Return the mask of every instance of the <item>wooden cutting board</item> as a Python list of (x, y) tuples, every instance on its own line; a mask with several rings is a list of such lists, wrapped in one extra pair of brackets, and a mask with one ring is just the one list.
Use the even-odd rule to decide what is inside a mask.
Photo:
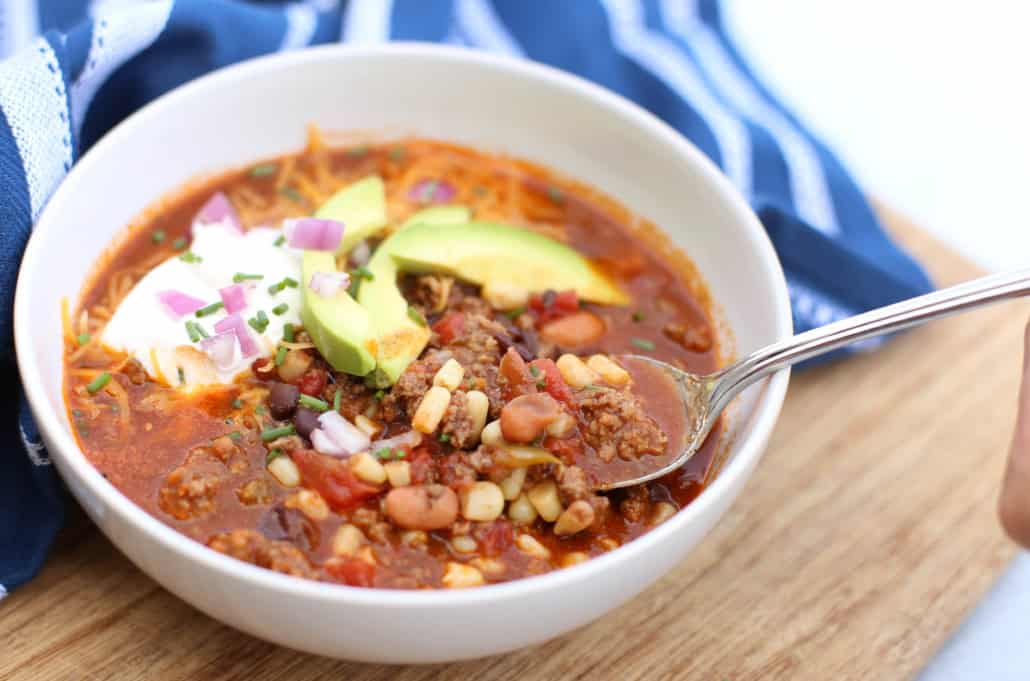
[[(1014, 415), (1022, 332), (1030, 307), (1020, 301), (915, 329), (876, 353), (796, 374), (768, 454), (733, 509), (685, 562), (642, 595), (588, 627), (534, 649), (457, 665), (397, 668), (339, 662), (296, 653), (241, 634), (197, 612), (156, 585), (119, 554), (81, 515), (63, 535), (41, 576), (0, 604), (0, 679), (279, 680), (345, 679), (349, 681), (477, 679), (641, 679), (892, 681), (914, 677), (989, 587), (1013, 554), (995, 522), (995, 499)], [(926, 263), (941, 286), (975, 276), (977, 269), (902, 220), (889, 217), (894, 233)]]

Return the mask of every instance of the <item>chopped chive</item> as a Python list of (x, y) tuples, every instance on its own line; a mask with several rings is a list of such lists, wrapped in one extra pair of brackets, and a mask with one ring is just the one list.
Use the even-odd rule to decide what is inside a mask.
[(110, 373), (106, 371), (104, 371), (86, 386), (89, 393), (94, 394), (101, 390), (110, 382), (112, 377)]
[(385, 447), (378, 450), (374, 453), (374, 457), (378, 459), (383, 460), (391, 458), (392, 451), (389, 447)]
[(357, 278), (372, 281), (375, 279), (375, 275), (365, 266), (360, 266), (352, 270), (352, 274)]
[(633, 313), (632, 318), (634, 322), (642, 322), (645, 318), (645, 314), (641, 311), (638, 310)]
[(631, 343), (638, 348), (647, 351), (654, 351), (656, 346), (654, 342), (643, 338), (633, 337), (635, 338), (631, 338)]
[(283, 336), (284, 340), (291, 343), (295, 341), (295, 336), (294, 327), (292, 323), (286, 323), (283, 327)]
[(301, 405), (320, 412), (328, 411), (330, 406), (328, 402), (302, 393), (299, 398), (299, 404)]
[(407, 313), (409, 318), (413, 321), (418, 325), (422, 327), (428, 326), (428, 323), (418, 309), (413, 306), (409, 305)]
[(280, 316), (289, 310), (289, 305), (285, 303), (281, 303), (273, 308), (272, 309), (273, 314)]
[(351, 282), (347, 289), (347, 294), (352, 298), (356, 300), (357, 298), (361, 283), (362, 280), (358, 277), (353, 277)]
[(277, 247), (280, 247), (286, 243), (286, 238), (284, 235), (280, 235), (275, 241), (273, 245)]
[(238, 441), (242, 439), (242, 435), (237, 429), (227, 434), (230, 439), (234, 441)]
[(77, 342), (79, 346), (83, 346), (90, 342), (92, 336), (88, 333), (84, 333), (77, 336)]
[(199, 263), (203, 261), (202, 257), (198, 256), (190, 251), (186, 251), (178, 258), (183, 261), (191, 264), (195, 263)]
[(248, 325), (252, 327), (256, 331), (259, 333), (263, 333), (267, 328), (267, 324), (263, 323), (257, 318), (249, 318), (247, 321)]
[(294, 425), (290, 424), (290, 425), (272, 428), (268, 428), (262, 431), (261, 437), (264, 442), (269, 442), (282, 437), (292, 435), (296, 432)]
[(541, 370), (536, 366), (530, 365), (529, 370), (533, 378), (539, 378), (541, 374)]
[(219, 301), (208, 305), (199, 309), (195, 312), (195, 316), (199, 318), (212, 314), (223, 308), (224, 306), (223, 302)]
[(267, 412), (267, 408), (263, 405), (258, 405), (255, 409), (255, 413), (259, 415), (263, 415)]
[(438, 440), (442, 443), (449, 443), (451, 438), (449, 434), (444, 433), (439, 436)]
[(267, 453), (266, 460), (266, 465), (270, 463), (275, 459), (281, 456), (285, 453), (279, 448), (274, 448)]
[(549, 199), (553, 202), (557, 204), (563, 203), (564, 199), (564, 195), (561, 189), (557, 187), (553, 186), (549, 186), (547, 190), (547, 194)]
[(299, 286), (299, 282), (291, 277), (287, 277), (283, 279), (282, 283), (285, 287), (296, 288)]
[(242, 401), (238, 398), (237, 398), (232, 401), (231, 406), (235, 409), (241, 409), (243, 405)]
[(351, 148), (346, 151), (346, 155), (351, 158), (360, 158), (366, 155), (369, 150), (367, 145), (359, 145)]
[(199, 333), (196, 329), (193, 321), (187, 320), (185, 323), (185, 327), (191, 342), (197, 343), (201, 338)]
[(259, 310), (256, 315), (257, 320), (263, 325), (266, 326), (270, 322), (266, 314), (263, 310)]
[(186, 379), (184, 369), (181, 367), (177, 367), (178, 378), (180, 385), (184, 385), (186, 383)]
[(394, 161), (400, 161), (404, 159), (407, 153), (405, 147), (399, 146), (391, 149), (389, 153), (390, 159)]
[(209, 334), (203, 327), (199, 322), (193, 322), (193, 326), (202, 339), (209, 338)]
[(181, 250), (187, 246), (187, 240), (183, 237), (178, 237), (173, 241), (172, 245), (175, 250)]
[(285, 347), (280, 346), (277, 351), (274, 360), (275, 366), (280, 366), (284, 362), (288, 349)]
[(340, 410), (342, 399), (342, 390), (337, 389), (334, 395), (332, 407), (333, 411), (339, 412)]
[(233, 275), (233, 283), (239, 283), (248, 280), (258, 280), (263, 279), (264, 275), (262, 274), (250, 274), (238, 272)]
[(162, 243), (166, 238), (166, 232), (163, 230), (157, 230), (152, 233), (151, 238), (153, 243), (158, 244)]
[(395, 458), (399, 460), (405, 458), (405, 457), (407, 453), (406, 451), (402, 449), (397, 449), (399, 450), (395, 450), (394, 457)]
[(380, 400), (381, 401), (385, 396), (385, 391), (381, 389), (375, 392), (374, 397), (376, 400)]
[(276, 164), (268, 163), (260, 164), (255, 166), (250, 169), (249, 174), (252, 177), (265, 177), (273, 174), (277, 171), (278, 167)]
[(304, 200), (301, 194), (291, 187), (284, 187), (279, 190), (281, 194), (289, 198), (297, 203), (304, 203)]
[(285, 288), (285, 283), (281, 281), (268, 287), (268, 292), (270, 295), (274, 295), (284, 290)]
[(601, 386), (600, 386), (593, 384), (588, 384), (584, 386), (584, 389), (589, 391), (593, 391), (601, 389)]
[(503, 313), (510, 319), (514, 320), (526, 312), (526, 307), (523, 306)]

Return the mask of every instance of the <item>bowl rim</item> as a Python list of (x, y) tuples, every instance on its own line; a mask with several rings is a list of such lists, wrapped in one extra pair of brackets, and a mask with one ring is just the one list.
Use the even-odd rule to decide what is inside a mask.
[(368, 46), (334, 44), (259, 57), (222, 68), (173, 89), (135, 112), (109, 131), (73, 166), (36, 221), (19, 269), (14, 308), (14, 329), (17, 360), (27, 398), (35, 414), (45, 415), (36, 422), (54, 448), (50, 456), (61, 461), (63, 468), (100, 501), (105, 513), (116, 514), (120, 520), (195, 565), (247, 583), (248, 588), (273, 590), (290, 597), (393, 608), (428, 608), (514, 600), (583, 580), (638, 559), (707, 512), (758, 460), (777, 420), (786, 392), (790, 373), (788, 369), (771, 376), (756, 406), (751, 432), (739, 441), (739, 451), (697, 498), (668, 521), (621, 547), (575, 566), (498, 584), (459, 590), (419, 590), (367, 589), (297, 578), (254, 566), (217, 552), (173, 529), (132, 502), (98, 472), (48, 403), (37, 350), (31, 339), (28, 302), (33, 284), (27, 273), (36, 269), (43, 254), (40, 235), (61, 225), (52, 217), (75, 190), (78, 182), (109, 149), (116, 149), (164, 109), (177, 106), (211, 90), (229, 86), (237, 79), (325, 60), (386, 59), (471, 62), (504, 75), (569, 91), (592, 100), (609, 115), (620, 117), (658, 137), (701, 173), (711, 190), (722, 196), (738, 221), (748, 226), (772, 289), (778, 340), (792, 334), (792, 316), (784, 273), (769, 238), (750, 206), (712, 162), (675, 129), (628, 99), (580, 77), (543, 64), (461, 47), (418, 43), (398, 42)]

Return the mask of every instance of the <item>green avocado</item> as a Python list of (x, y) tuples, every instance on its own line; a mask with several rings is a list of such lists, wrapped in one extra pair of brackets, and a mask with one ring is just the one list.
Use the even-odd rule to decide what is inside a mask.
[(435, 224), (423, 221), (403, 228), (384, 240), (367, 265), (375, 278), (362, 284), (357, 299), (371, 314), (373, 331), (377, 340), (375, 384), (383, 385), (393, 384), (403, 371), (422, 351), (430, 337), (430, 330), (418, 314), (409, 307), (396, 284), (399, 272), (441, 272), (483, 286), (498, 282), (523, 288), (531, 292), (575, 289), (582, 299), (605, 304), (620, 305), (628, 303), (627, 296), (574, 249), (530, 230), (494, 223)]
[[(376, 348), (368, 311), (343, 290), (331, 298), (322, 297), (310, 288), (309, 284), (315, 272), (337, 272), (336, 259), (333, 253), (322, 251), (304, 251), (302, 266), (302, 298), (301, 319), (305, 329), (324, 358), (337, 370), (357, 375), (366, 375), (374, 369)], [(376, 234), (386, 225), (386, 206), (384, 184), (378, 176), (370, 176), (345, 187), (332, 196), (316, 213), (317, 217), (336, 220), (345, 224), (344, 235), (337, 253), (345, 254), (358, 242)]]
[(401, 226), (402, 230), (413, 225), (424, 224), (444, 225), (469, 223), (472, 214), (468, 207), (459, 205), (441, 205), (424, 209), (412, 215)]
[(335, 220), (345, 225), (344, 234), (338, 250), (338, 254), (346, 254), (357, 243), (375, 235), (387, 225), (385, 190), (383, 180), (378, 176), (368, 176), (341, 189), (326, 201), (316, 212), (315, 217)]

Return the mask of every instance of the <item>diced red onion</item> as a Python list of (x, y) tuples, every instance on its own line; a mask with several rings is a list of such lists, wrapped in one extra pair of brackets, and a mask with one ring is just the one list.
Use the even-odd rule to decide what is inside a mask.
[(243, 233), (238, 214), (225, 194), (221, 192), (217, 192), (203, 205), (194, 218), (194, 223), (209, 224), (216, 224), (220, 223), (238, 233)]
[(335, 411), (328, 411), (319, 416), (320, 428), (313, 432), (321, 431), (336, 445), (344, 451), (345, 455), (351, 455), (368, 449), (370, 444), (370, 437)]
[(316, 429), (311, 431), (310, 438), (314, 449), (320, 453), (328, 456), (341, 457), (348, 456), (349, 452), (330, 438), (322, 429)]
[(229, 314), (233, 314), (243, 310), (246, 306), (246, 294), (244, 286), (240, 284), (232, 284), (234, 285), (219, 289), (219, 293), (224, 306), (225, 311)]
[(320, 296), (328, 298), (336, 296), (340, 290), (348, 287), (350, 283), (350, 278), (347, 273), (339, 272), (314, 272), (309, 283), (309, 288)]
[(230, 331), (234, 333), (239, 344), (243, 357), (250, 357), (258, 354), (259, 350), (257, 344), (251, 335), (243, 318), (238, 314), (231, 314), (215, 324), (214, 328), (217, 333), (229, 332)]
[(177, 318), (196, 311), (205, 305), (204, 301), (175, 290), (168, 290), (157, 293), (157, 296), (162, 305)]
[(217, 368), (221, 370), (225, 370), (231, 367), (234, 361), (236, 338), (235, 333), (231, 331), (226, 331), (204, 339), (199, 342), (201, 350), (209, 356)]
[(454, 199), (457, 192), (455, 186), (444, 180), (426, 179), (418, 181), (409, 191), (409, 199), (424, 203), (445, 203)]
[(410, 450), (421, 444), (423, 436), (419, 431), (411, 430), (404, 433), (388, 438), (377, 440), (371, 443), (369, 449), (374, 452), (384, 448), (394, 449), (397, 448), (406, 448)]
[(313, 218), (284, 219), (283, 226), (289, 246), (306, 250), (336, 251), (340, 244), (344, 230), (343, 223), (333, 220)]

